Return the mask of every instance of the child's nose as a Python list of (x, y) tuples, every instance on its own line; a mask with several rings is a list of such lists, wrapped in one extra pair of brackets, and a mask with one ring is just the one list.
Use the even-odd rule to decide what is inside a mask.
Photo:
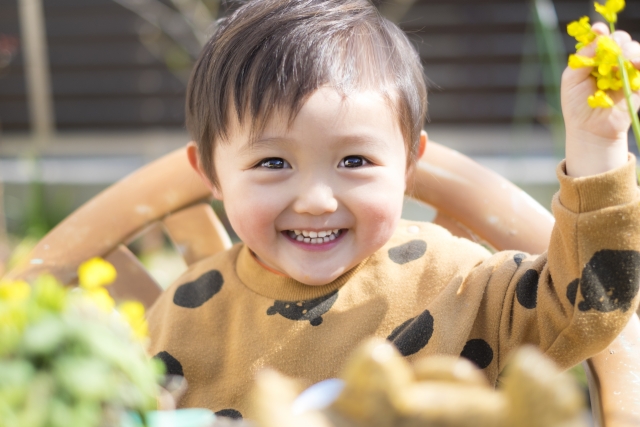
[(338, 206), (338, 202), (334, 196), (333, 190), (328, 185), (319, 183), (311, 186), (302, 186), (300, 190), (299, 194), (294, 203), (293, 208), (296, 213), (304, 213), (314, 215), (320, 215), (335, 212)]

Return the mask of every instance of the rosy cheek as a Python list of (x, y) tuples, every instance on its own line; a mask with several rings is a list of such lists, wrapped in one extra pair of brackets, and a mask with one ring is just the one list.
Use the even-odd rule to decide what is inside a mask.
[(382, 240), (386, 241), (394, 231), (402, 212), (402, 198), (394, 197), (389, 193), (389, 197), (372, 198), (370, 197), (363, 198), (359, 200), (358, 228), (362, 228), (367, 234), (369, 239)]
[(235, 198), (231, 201), (227, 201), (225, 205), (229, 219), (234, 230), (243, 241), (248, 242), (259, 240), (260, 241), (273, 236), (274, 230), (274, 223), (282, 208), (278, 206), (278, 200), (273, 197), (269, 197), (269, 193), (262, 192), (261, 194), (248, 194), (245, 189), (243, 197)]

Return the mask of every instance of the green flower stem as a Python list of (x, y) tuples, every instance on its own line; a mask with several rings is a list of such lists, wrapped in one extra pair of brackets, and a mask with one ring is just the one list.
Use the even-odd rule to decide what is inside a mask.
[(139, 409), (136, 411), (140, 418), (142, 427), (149, 427), (147, 416), (147, 414), (143, 411)]
[(633, 106), (631, 98), (632, 94), (626, 68), (624, 66), (624, 60), (621, 54), (618, 58), (619, 67), (621, 71), (623, 83), (623, 87), (628, 109), (632, 122), (632, 126), (637, 145), (640, 151), (640, 122)]
[[(640, 121), (637, 114), (634, 109), (631, 97), (632, 97), (632, 93), (628, 76), (626, 68), (624, 66), (624, 58), (621, 53), (618, 57), (618, 63), (619, 69), (621, 73), (624, 93), (627, 105), (628, 111), (630, 115), (632, 123), (632, 127), (635, 139), (639, 150), (640, 150)], [(615, 27), (613, 23), (610, 23), (610, 30), (612, 35), (615, 31)]]

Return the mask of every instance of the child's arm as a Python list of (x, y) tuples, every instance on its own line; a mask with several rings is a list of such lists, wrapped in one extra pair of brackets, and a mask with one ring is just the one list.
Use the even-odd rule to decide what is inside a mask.
[[(589, 69), (567, 69), (563, 76), (562, 87), (563, 109), (567, 131), (567, 157), (557, 170), (561, 190), (553, 199), (552, 208), (556, 221), (547, 253), (539, 257), (509, 253), (498, 253), (474, 274), (490, 271), (486, 301), (480, 311), (486, 318), (479, 330), (491, 330), (499, 322), (499, 359), (496, 368), (500, 372), (505, 364), (505, 355), (524, 343), (537, 345), (563, 368), (567, 368), (603, 350), (625, 326), (637, 307), (640, 278), (640, 193), (637, 184), (635, 159), (628, 154), (627, 135), (631, 122), (621, 90), (612, 94), (615, 107), (591, 109), (586, 99), (597, 90)], [(617, 38), (628, 56), (640, 54), (640, 47), (625, 33), (616, 33)], [(585, 56), (595, 53), (591, 45), (579, 53)], [(491, 313), (498, 312), (497, 307), (502, 307), (496, 323)], [(595, 24), (596, 31), (606, 34), (607, 29)], [(640, 94), (634, 95), (636, 108), (640, 102)]]
[[(590, 76), (592, 70), (588, 68), (571, 69), (567, 68), (562, 77), (562, 107), (566, 128), (566, 171), (569, 176), (580, 177), (599, 174), (624, 165), (628, 160), (628, 131), (631, 123), (622, 89), (612, 95), (615, 105), (609, 109), (598, 108), (594, 109), (587, 105), (587, 97), (597, 90), (594, 78)], [(640, 68), (640, 45), (632, 40), (628, 33), (617, 30), (612, 37), (621, 47), (626, 58), (630, 59), (636, 68)], [(595, 47), (593, 42), (578, 53), (583, 56), (594, 57)], [(604, 23), (596, 23), (592, 28), (599, 34), (609, 34), (609, 28)], [(640, 95), (637, 91), (632, 98), (636, 112), (640, 103)]]

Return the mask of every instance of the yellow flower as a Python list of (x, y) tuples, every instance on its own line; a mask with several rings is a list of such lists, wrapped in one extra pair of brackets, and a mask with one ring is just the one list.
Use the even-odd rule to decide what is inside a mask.
[(596, 55), (595, 60), (598, 66), (598, 71), (602, 76), (611, 73), (613, 67), (617, 67), (618, 63), (618, 56), (622, 53), (621, 49), (613, 39), (607, 36), (601, 36), (597, 38)]
[(628, 60), (624, 62), (626, 68), (630, 84), (631, 90), (636, 91), (640, 89), (640, 70), (636, 69), (634, 65)]
[(585, 67), (592, 67), (596, 65), (595, 59), (587, 57), (574, 54), (570, 54), (568, 64), (573, 69)]
[(18, 302), (26, 300), (30, 296), (31, 288), (27, 282), (19, 280), (21, 281), (0, 281), (0, 300), (12, 301), (16, 301)]
[(134, 301), (127, 301), (120, 305), (118, 309), (119, 312), (129, 325), (131, 328), (135, 337), (141, 339), (148, 336), (148, 325), (145, 316), (145, 311), (144, 307), (141, 303)]
[(95, 287), (97, 288), (86, 290), (83, 294), (94, 304), (101, 310), (107, 313), (111, 312), (115, 306), (115, 302), (106, 289), (101, 287)]
[(576, 50), (580, 49), (584, 46), (590, 43), (595, 39), (597, 35), (592, 29), (589, 21), (589, 17), (585, 16), (578, 21), (574, 21), (567, 25), (567, 31), (569, 35), (575, 38), (578, 42), (576, 45)]
[(602, 90), (598, 90), (595, 94), (588, 97), (588, 103), (591, 108), (611, 108), (614, 104), (613, 100)]
[(617, 75), (610, 74), (602, 75), (597, 78), (597, 85), (598, 89), (603, 90), (618, 90), (622, 88), (623, 84), (618, 72)]
[(110, 284), (116, 279), (117, 274), (115, 269), (112, 264), (98, 257), (96, 257), (86, 261), (79, 266), (78, 271), (78, 277), (80, 286), (85, 289), (89, 290)]
[(595, 9), (598, 13), (602, 15), (608, 22), (613, 23), (617, 23), (617, 14), (624, 9), (625, 5), (625, 0), (607, 0), (605, 4), (603, 5), (599, 3), (594, 3)]

